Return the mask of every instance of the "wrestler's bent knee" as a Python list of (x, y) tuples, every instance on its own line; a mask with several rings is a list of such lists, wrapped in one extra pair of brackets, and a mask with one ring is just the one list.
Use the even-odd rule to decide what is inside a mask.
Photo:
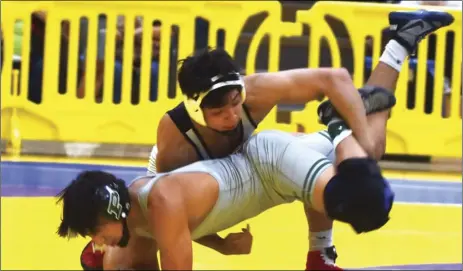
[(345, 222), (351, 225), (357, 233), (368, 232), (378, 229), (385, 225), (389, 219), (389, 214), (393, 204), (394, 198), (394, 194), (389, 184), (383, 177), (376, 161), (370, 158), (351, 158), (345, 160), (338, 165), (337, 174), (328, 182), (324, 191), (324, 202), (327, 215), (334, 220)]

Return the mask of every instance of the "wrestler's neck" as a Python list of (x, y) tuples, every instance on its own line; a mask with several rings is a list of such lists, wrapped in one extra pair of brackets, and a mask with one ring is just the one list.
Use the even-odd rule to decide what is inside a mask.
[(131, 205), (131, 207), (127, 221), (127, 224), (130, 230), (135, 229), (133, 228), (138, 227), (147, 223), (145, 217), (142, 212), (138, 199), (138, 189), (147, 181), (147, 177), (139, 180), (132, 184), (129, 188), (129, 193)]
[(137, 196), (133, 195), (130, 195), (131, 201), (131, 207), (127, 220), (127, 225), (131, 234), (134, 232), (135, 228), (142, 227), (143, 227), (143, 225), (147, 224), (145, 217), (143, 215), (138, 202)]

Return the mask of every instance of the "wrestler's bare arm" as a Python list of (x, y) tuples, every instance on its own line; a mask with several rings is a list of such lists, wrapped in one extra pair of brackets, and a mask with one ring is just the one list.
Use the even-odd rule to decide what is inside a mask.
[(336, 108), (336, 109), (346, 121), (361, 144), (366, 149), (370, 148), (371, 142), (369, 137), (364, 105), (362, 100), (347, 70), (343, 68), (319, 68), (315, 69), (295, 69), (270, 73), (261, 73), (248, 76), (245, 77), (245, 83), (248, 93), (246, 104), (248, 104), (252, 115), (256, 121), (261, 121), (276, 104), (304, 104), (310, 101), (319, 100), (320, 97), (327, 96)]
[(175, 182), (164, 182), (160, 180), (153, 189), (149, 196), (150, 222), (152, 226), (152, 232), (158, 246), (160, 252), (161, 266), (162, 270), (192, 270), (192, 242), (188, 222), (187, 211), (179, 185)]

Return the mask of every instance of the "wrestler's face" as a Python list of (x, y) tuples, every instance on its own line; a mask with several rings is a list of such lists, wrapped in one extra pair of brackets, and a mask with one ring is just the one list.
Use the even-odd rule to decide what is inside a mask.
[(203, 108), (203, 111), (206, 123), (208, 127), (220, 132), (224, 132), (231, 131), (235, 129), (239, 123), (241, 119), (242, 110), (242, 106), (243, 100), (239, 91), (240, 90), (234, 90), (227, 93), (225, 98), (226, 102), (224, 106), (216, 108)]
[(105, 219), (101, 219), (99, 224), (96, 229), (94, 233), (90, 236), (94, 242), (98, 245), (102, 245), (115, 246), (119, 243), (123, 235), (123, 225), (121, 221), (113, 221)]

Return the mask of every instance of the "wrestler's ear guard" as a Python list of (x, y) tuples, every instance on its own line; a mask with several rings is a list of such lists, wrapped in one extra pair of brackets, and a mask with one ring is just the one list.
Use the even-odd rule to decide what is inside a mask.
[(103, 186), (98, 188), (95, 193), (96, 200), (101, 202), (100, 206), (103, 206), (103, 210), (101, 210), (101, 213), (108, 218), (117, 221), (122, 221), (123, 225), (123, 234), (121, 239), (118, 244), (118, 246), (123, 247), (127, 247), (130, 237), (129, 230), (127, 224), (127, 219), (131, 206), (129, 193), (124, 181), (119, 179), (116, 180), (116, 181), (108, 185)]
[(324, 203), (327, 214), (330, 218), (350, 224), (357, 233), (367, 232), (375, 230), (380, 228), (388, 222), (394, 199), (394, 194), (388, 182), (382, 177), (380, 168), (375, 160), (368, 158), (351, 158), (345, 160), (338, 165), (338, 173), (328, 182), (324, 192)]
[(124, 182), (121, 180), (117, 180), (119, 181), (101, 187), (96, 190), (95, 194), (97, 200), (101, 202), (100, 207), (102, 205), (104, 209), (100, 212), (108, 218), (116, 221), (127, 218), (128, 214), (130, 210), (130, 200), (127, 189)]
[(206, 123), (203, 112), (201, 108), (201, 104), (205, 97), (211, 92), (219, 89), (226, 86), (235, 86), (241, 89), (241, 97), (244, 102), (246, 98), (246, 92), (243, 80), (239, 73), (231, 73), (225, 76), (218, 75), (211, 78), (212, 87), (207, 91), (198, 93), (194, 97), (190, 98), (185, 95), (183, 96), (184, 100), (185, 107), (191, 119), (203, 126), (207, 126)]

